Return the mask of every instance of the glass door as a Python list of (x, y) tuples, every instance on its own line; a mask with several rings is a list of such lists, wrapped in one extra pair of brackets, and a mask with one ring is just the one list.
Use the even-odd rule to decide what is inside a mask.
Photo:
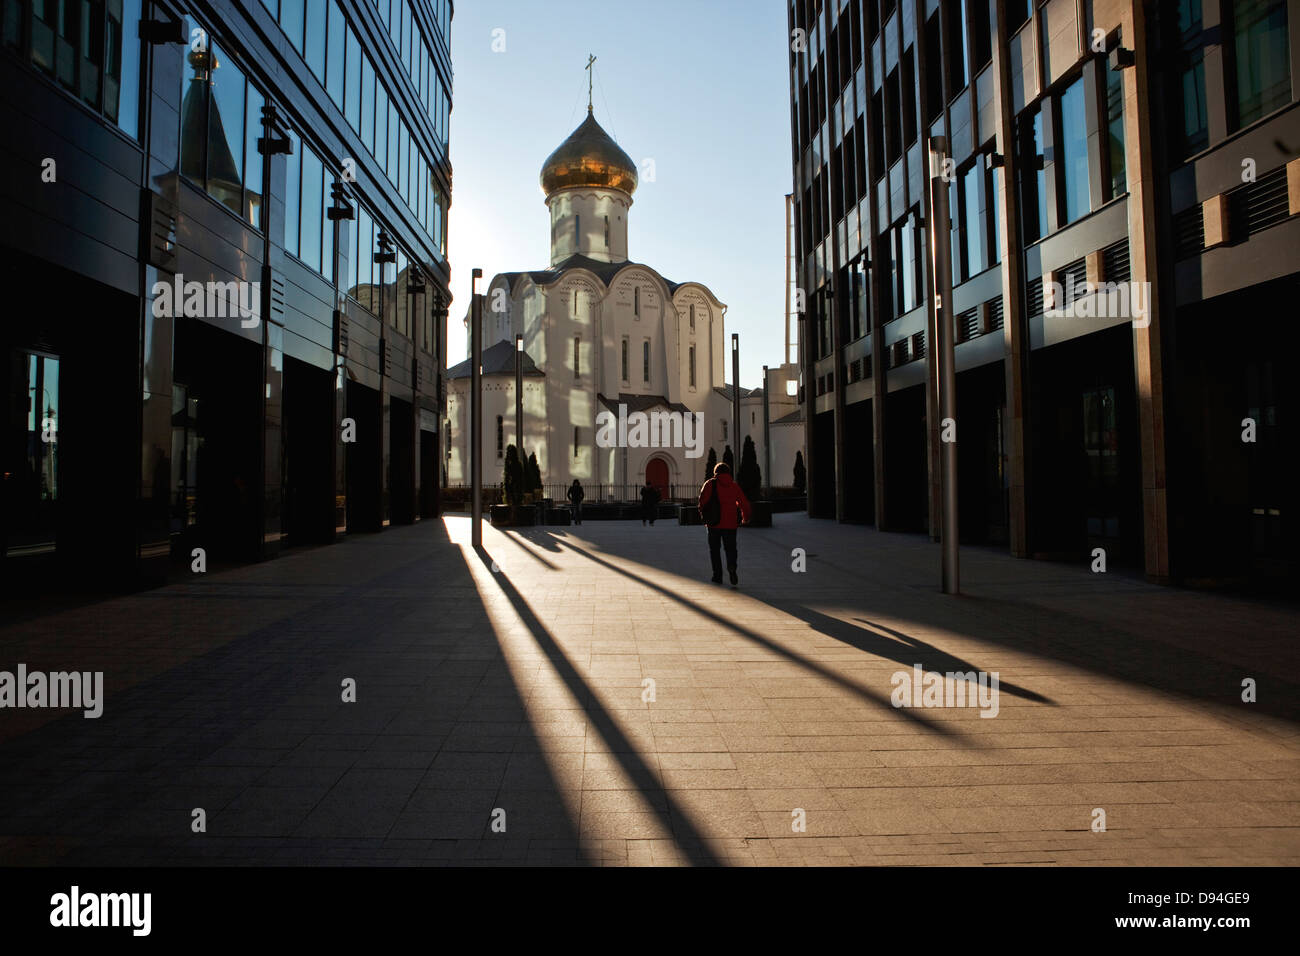
[(3, 471), (5, 526), (5, 556), (19, 556), (54, 552), (55, 548), (59, 491), (59, 460), (58, 437), (59, 409), (59, 359), (42, 353), (15, 351), (10, 356), (8, 409)]

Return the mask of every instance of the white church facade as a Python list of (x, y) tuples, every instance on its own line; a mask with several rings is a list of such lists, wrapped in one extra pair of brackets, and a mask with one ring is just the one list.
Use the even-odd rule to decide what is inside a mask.
[[(540, 181), (550, 215), (550, 267), (539, 271), (498, 273), (485, 289), (482, 319), (484, 483), (498, 484), (506, 445), (522, 445), (524, 455), (536, 454), (544, 483), (551, 492), (577, 478), (590, 499), (632, 497), (642, 484), (655, 485), (665, 497), (702, 484), (709, 448), (720, 458), (730, 444), (738, 462), (742, 450), (731, 434), (730, 386), (724, 383), (729, 350), (724, 323), (726, 307), (703, 283), (670, 281), (650, 266), (629, 260), (629, 216), (637, 183), (636, 165), (597, 123), (589, 107), (587, 118), (544, 163)], [(449, 369), (446, 478), (451, 485), (469, 482), (469, 361)], [(524, 376), (522, 442), (515, 413), (515, 336), (522, 336)]]

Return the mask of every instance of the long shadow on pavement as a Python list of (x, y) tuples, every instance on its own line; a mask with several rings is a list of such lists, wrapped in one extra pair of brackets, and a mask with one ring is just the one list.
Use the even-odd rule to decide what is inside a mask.
[[(157, 865), (585, 863), (573, 820), (577, 783), (561, 792), (542, 741), (530, 729), (523, 691), (514, 681), (460, 548), (449, 541), (443, 522), (425, 522), (241, 570), (239, 576), (211, 575), (193, 586), (156, 591), (159, 601), (229, 598), (228, 615), (233, 639), (135, 686), (107, 696), (102, 717), (88, 721), (77, 711), (0, 745), (0, 865)], [(240, 602), (303, 574), (336, 590), (272, 624), (240, 631)], [(147, 619), (117, 625), (123, 659), (158, 636)], [(492, 814), (498, 806), (507, 809), (507, 832), (491, 832)], [(356, 680), (356, 703), (341, 700), (343, 679)], [(207, 832), (194, 833), (195, 808), (204, 810)]]

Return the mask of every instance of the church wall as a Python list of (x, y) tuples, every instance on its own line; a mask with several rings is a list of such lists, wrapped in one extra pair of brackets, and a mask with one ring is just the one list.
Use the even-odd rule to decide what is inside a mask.
[[(546, 202), (550, 211), (551, 233), (551, 266), (578, 252), (600, 262), (620, 262), (628, 259), (628, 215), (631, 199), (619, 191), (589, 188), (559, 190)], [(608, 244), (606, 240), (605, 218), (609, 221)], [(575, 230), (575, 215), (578, 220)]]

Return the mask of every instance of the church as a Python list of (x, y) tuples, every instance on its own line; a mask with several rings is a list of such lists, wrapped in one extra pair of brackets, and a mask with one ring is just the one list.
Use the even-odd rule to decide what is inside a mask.
[[(536, 454), (546, 492), (556, 497), (575, 478), (583, 485), (589, 500), (633, 498), (643, 483), (657, 487), (664, 498), (691, 496), (703, 481), (710, 447), (721, 460), (725, 446), (732, 445), (738, 463), (741, 450), (732, 435), (731, 387), (724, 382), (729, 349), (724, 326), (726, 307), (702, 282), (673, 282), (649, 265), (629, 260), (629, 218), (638, 181), (637, 166), (596, 121), (590, 103), (586, 118), (543, 163), (540, 180), (550, 221), (550, 263), (547, 269), (496, 274), (485, 289), (482, 318), (483, 368), (483, 473), (485, 486), (500, 483), (506, 445), (522, 445), (524, 455)], [(449, 369), (446, 478), (450, 485), (469, 483), (469, 361)], [(515, 336), (522, 336), (523, 402), (522, 440), (515, 412)], [(648, 428), (608, 427), (629, 419)]]

